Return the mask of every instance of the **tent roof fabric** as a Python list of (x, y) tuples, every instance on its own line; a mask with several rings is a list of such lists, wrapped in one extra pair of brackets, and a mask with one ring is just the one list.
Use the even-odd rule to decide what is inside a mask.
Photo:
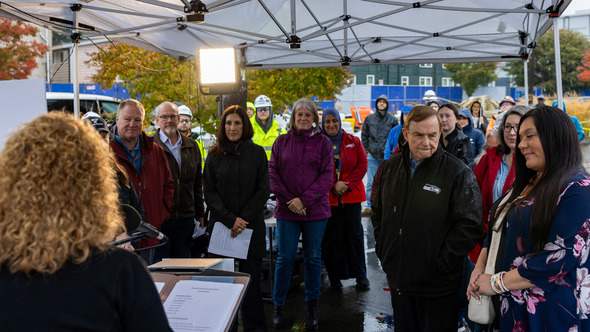
[(202, 23), (188, 22), (194, 13), (185, 13), (185, 5), (200, 4), (195, 0), (142, 0), (0, 0), (0, 15), (28, 21), (57, 30), (77, 26), (82, 38), (107, 38), (176, 57), (195, 57), (199, 48), (233, 47), (237, 49), (240, 63), (245, 68), (272, 68), (323, 67), (348, 65), (471, 62), (487, 62), (519, 60), (531, 53), (536, 42), (551, 26), (550, 11), (560, 15), (572, 0), (562, 0), (555, 7), (550, 0), (428, 0), (420, 2), (403, 0), (228, 0), (201, 1), (207, 8)]

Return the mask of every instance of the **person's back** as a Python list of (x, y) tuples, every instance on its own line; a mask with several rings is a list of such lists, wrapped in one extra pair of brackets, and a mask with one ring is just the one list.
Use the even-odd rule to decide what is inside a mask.
[(0, 295), (0, 330), (5, 331), (170, 331), (158, 292), (145, 266), (137, 255), (107, 244), (126, 229), (119, 211), (119, 199), (114, 159), (99, 134), (90, 124), (75, 119), (70, 115), (58, 111), (40, 116), (24, 126), (7, 140), (0, 157), (0, 193), (0, 214), (3, 218), (0, 224)]
[(36, 273), (29, 276), (22, 273), (12, 274), (6, 268), (0, 269), (0, 292), (2, 296), (0, 303), (0, 324), (2, 331), (151, 331), (170, 331), (153, 281), (138, 256), (125, 250), (114, 248), (105, 252), (92, 252), (90, 257), (82, 264), (67, 264), (55, 273), (50, 275)]

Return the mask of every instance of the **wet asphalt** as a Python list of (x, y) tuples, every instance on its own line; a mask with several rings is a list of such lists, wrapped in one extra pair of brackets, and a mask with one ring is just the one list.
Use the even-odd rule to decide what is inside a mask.
[[(371, 284), (368, 290), (356, 289), (356, 279), (342, 280), (343, 289), (329, 289), (329, 283), (327, 275), (324, 270), (322, 277), (321, 295), (318, 302), (319, 312), (319, 331), (389, 331), (393, 329), (387, 323), (392, 315), (392, 311), (389, 292), (384, 290), (387, 286), (386, 278), (374, 251), (375, 243), (372, 225), (369, 218), (363, 218), (362, 222), (365, 235), (365, 248), (367, 267), (367, 276)], [(305, 331), (306, 310), (304, 296), (304, 283), (289, 290), (285, 307), (285, 317), (290, 327), (283, 329), (273, 329), (272, 324), (273, 305), (271, 300), (265, 301), (265, 308), (269, 331)]]

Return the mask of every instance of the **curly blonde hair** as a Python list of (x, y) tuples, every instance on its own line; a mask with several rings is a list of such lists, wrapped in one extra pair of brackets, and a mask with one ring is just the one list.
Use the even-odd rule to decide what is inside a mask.
[(0, 215), (0, 266), (9, 268), (11, 273), (24, 272), (54, 273), (67, 263), (81, 264), (89, 257), (91, 249), (106, 250), (106, 245), (124, 226), (119, 206), (114, 159), (105, 142), (95, 130), (83, 121), (76, 120), (73, 116), (59, 112), (52, 112), (38, 117), (15, 132), (6, 142), (0, 157)]

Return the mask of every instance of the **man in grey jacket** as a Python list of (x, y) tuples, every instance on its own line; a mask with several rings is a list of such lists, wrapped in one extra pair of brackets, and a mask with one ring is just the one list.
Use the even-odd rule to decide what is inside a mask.
[(365, 118), (362, 127), (362, 143), (367, 153), (368, 168), (367, 175), (368, 179), (366, 189), (367, 208), (361, 214), (368, 215), (372, 214), (370, 196), (373, 179), (378, 168), (384, 157), (384, 152), (388, 134), (390, 130), (398, 124), (397, 120), (393, 115), (389, 113), (389, 104), (387, 95), (380, 95), (375, 102), (375, 107), (376, 111)]

